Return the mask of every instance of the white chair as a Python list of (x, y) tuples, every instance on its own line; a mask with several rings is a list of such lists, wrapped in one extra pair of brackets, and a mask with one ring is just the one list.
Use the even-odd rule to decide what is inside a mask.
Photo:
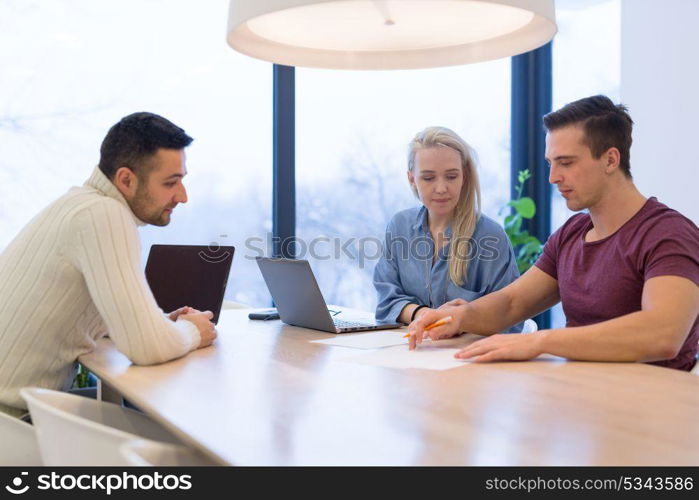
[(140, 438), (144, 438), (176, 444), (181, 443), (176, 437), (141, 413), (113, 404), (61, 392), (38, 388), (24, 388), (19, 392), (28, 405), (36, 431), (41, 456), (45, 466), (123, 466), (128, 464), (123, 458), (118, 447), (125, 442)]
[(38, 466), (43, 465), (41, 459), (35, 431), (33, 426), (16, 418), (10, 416), (2, 412), (0, 412), (0, 450), (0, 466)]
[(126, 442), (121, 445), (120, 450), (123, 458), (129, 465), (138, 466), (162, 466), (166, 467), (185, 466), (219, 466), (220, 464), (211, 460), (200, 453), (189, 448), (183, 446), (140, 439)]
[(537, 331), (538, 330), (538, 326), (536, 322), (532, 319), (527, 319), (524, 323), (523, 328), (521, 333), (524, 334), (533, 333)]

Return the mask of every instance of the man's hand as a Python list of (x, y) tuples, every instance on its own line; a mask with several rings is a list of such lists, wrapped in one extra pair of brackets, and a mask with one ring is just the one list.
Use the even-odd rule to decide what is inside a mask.
[(180, 317), (178, 316), (194, 313), (196, 313), (201, 312), (191, 307), (187, 306), (183, 306), (174, 311), (170, 312), (168, 316), (170, 320), (175, 321)]
[[(452, 337), (462, 333), (460, 328), (461, 318), (464, 313), (464, 306), (468, 303), (462, 299), (455, 299), (444, 304), (436, 310), (430, 309), (421, 309), (418, 313), (418, 317), (409, 326), (410, 337), (409, 340), (409, 349), (414, 350), (424, 339), (428, 337), (434, 340), (442, 339)], [(425, 327), (447, 316), (451, 316), (453, 318), (451, 322), (425, 332)], [(427, 311), (423, 314), (421, 314), (423, 310)]]
[(193, 323), (198, 327), (200, 335), (200, 343), (198, 348), (203, 348), (212, 344), (217, 336), (214, 324), (210, 321), (213, 317), (213, 313), (210, 311), (201, 312), (197, 311), (187, 314), (183, 314), (179, 317)]
[(447, 302), (441, 306), (440, 305), (439, 309), (448, 308), (456, 306), (460, 306), (468, 304), (468, 302), (463, 299), (459, 298), (458, 298)]
[(541, 331), (533, 334), (496, 334), (482, 340), (476, 341), (455, 354), (455, 358), (462, 359), (468, 359), (473, 358), (473, 362), (487, 362), (503, 360), (528, 360), (534, 358), (543, 353), (543, 351), (540, 345), (545, 331)]

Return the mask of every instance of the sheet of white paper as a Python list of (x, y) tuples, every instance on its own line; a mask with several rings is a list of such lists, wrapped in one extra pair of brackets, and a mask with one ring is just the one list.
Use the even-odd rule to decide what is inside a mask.
[(312, 342), (329, 345), (362, 349), (374, 349), (392, 346), (407, 345), (408, 340), (403, 336), (408, 332), (405, 330), (380, 330), (377, 331), (353, 334), (340, 334), (330, 338), (310, 341)]
[(462, 366), (471, 362), (469, 361), (457, 360), (453, 356), (464, 345), (469, 342), (462, 338), (433, 342), (427, 341), (413, 351), (409, 351), (407, 346), (393, 346), (339, 359), (346, 362), (402, 369), (414, 368), (432, 370), (445, 370)]

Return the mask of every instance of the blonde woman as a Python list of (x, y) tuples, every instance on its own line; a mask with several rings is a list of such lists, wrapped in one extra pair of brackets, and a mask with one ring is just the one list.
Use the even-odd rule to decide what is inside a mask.
[(383, 254), (374, 271), (374, 282), (378, 295), (377, 320), (398, 321), (408, 324), (426, 312), (454, 299), (470, 301), (504, 287), (519, 277), (513, 250), (501, 225), (480, 213), (481, 197), (473, 150), (456, 133), (445, 127), (429, 127), (416, 135), (409, 145), (407, 177), (411, 188), (423, 206), (398, 212), (388, 224)]

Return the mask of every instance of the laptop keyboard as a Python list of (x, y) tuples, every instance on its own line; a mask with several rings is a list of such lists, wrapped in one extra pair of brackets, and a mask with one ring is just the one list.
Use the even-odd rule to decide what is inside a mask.
[(347, 328), (368, 327), (377, 326), (372, 323), (362, 322), (350, 321), (339, 319), (332, 318), (334, 323), (338, 328)]

